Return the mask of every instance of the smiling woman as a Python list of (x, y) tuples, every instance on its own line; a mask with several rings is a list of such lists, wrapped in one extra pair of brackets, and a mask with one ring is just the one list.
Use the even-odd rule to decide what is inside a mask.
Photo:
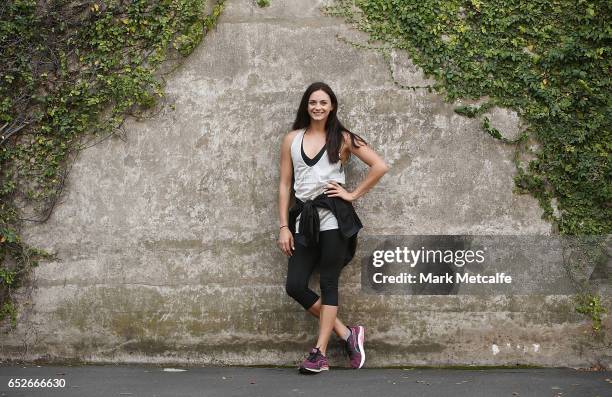
[[(303, 95), (293, 126), (294, 130), (285, 136), (281, 149), (279, 196), (280, 235), (278, 241), (279, 248), (289, 257), (286, 290), (288, 294), (313, 315), (320, 319), (318, 342), (299, 368), (300, 372), (305, 374), (318, 373), (329, 368), (326, 351), (332, 329), (343, 341), (353, 368), (361, 368), (365, 362), (364, 341), (364, 326), (346, 326), (337, 318), (338, 302), (338, 282), (341, 270), (347, 265), (355, 254), (358, 231), (363, 227), (351, 203), (371, 189), (390, 167), (369, 147), (364, 139), (345, 128), (337, 118), (338, 101), (330, 87), (326, 83), (318, 82), (310, 85)], [(371, 168), (365, 179), (351, 193), (344, 189), (345, 179), (344, 165), (352, 152)], [(321, 298), (308, 287), (308, 281), (317, 263), (319, 265)], [(291, 182), (294, 178), (295, 204), (289, 211)]]

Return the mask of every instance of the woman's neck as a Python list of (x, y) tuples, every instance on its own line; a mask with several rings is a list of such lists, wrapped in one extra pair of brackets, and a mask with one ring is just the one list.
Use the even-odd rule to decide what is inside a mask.
[(321, 134), (325, 135), (326, 133), (325, 126), (326, 120), (312, 120), (312, 118), (310, 124), (308, 128), (308, 132), (314, 134)]

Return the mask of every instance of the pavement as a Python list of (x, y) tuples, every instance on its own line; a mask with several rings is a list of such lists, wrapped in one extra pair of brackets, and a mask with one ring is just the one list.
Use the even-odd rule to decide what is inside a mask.
[[(140, 365), (65, 365), (61, 366), (0, 363), (0, 396), (49, 396), (126, 397), (241, 396), (352, 396), (401, 396), (508, 397), (546, 396), (557, 397), (612, 397), (612, 372), (546, 368), (506, 369), (485, 369), (365, 368), (358, 370), (331, 367), (330, 371), (315, 375), (299, 375), (297, 368), (251, 367), (179, 367)], [(45, 379), (52, 387), (27, 387), (27, 382)], [(26, 387), (14, 387), (19, 379)]]

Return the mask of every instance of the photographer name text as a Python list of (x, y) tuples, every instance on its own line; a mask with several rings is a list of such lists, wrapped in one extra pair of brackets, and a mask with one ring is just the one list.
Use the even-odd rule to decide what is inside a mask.
[(503, 273), (496, 273), (492, 275), (473, 274), (467, 273), (444, 274), (440, 275), (429, 273), (421, 273), (417, 274), (405, 273), (401, 273), (394, 275), (385, 275), (382, 273), (373, 273), (373, 282), (377, 284), (446, 284), (450, 283), (457, 284), (508, 284), (512, 283), (512, 277)]

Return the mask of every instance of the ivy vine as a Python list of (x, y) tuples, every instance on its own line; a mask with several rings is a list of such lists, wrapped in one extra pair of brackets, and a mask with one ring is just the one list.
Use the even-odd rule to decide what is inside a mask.
[(202, 0), (102, 0), (77, 1), (63, 0), (9, 0), (0, 5), (0, 51), (3, 61), (0, 65), (0, 321), (10, 317), (10, 324), (15, 327), (16, 313), (12, 292), (24, 282), (37, 261), (50, 254), (24, 243), (19, 233), (24, 222), (44, 222), (50, 215), (61, 194), (70, 167), (79, 151), (113, 135), (119, 136), (126, 114), (145, 118), (163, 94), (164, 77), (169, 71), (162, 70), (163, 66), (179, 64), (181, 59), (191, 53), (207, 32), (214, 27), (223, 8), (224, 0), (209, 2)]
[[(610, 56), (612, 29), (609, 24), (610, 3), (605, 1), (483, 0), (427, 0), (416, 2), (397, 0), (336, 0), (335, 4), (324, 9), (327, 14), (342, 16), (362, 30), (370, 34), (370, 43), (378, 41), (386, 44), (383, 49), (395, 48), (405, 50), (427, 75), (434, 76), (439, 83), (432, 87), (443, 93), (449, 101), (461, 98), (478, 99), (484, 97), (491, 98), (482, 106), (458, 108), (456, 112), (473, 117), (496, 105), (515, 110), (529, 125), (522, 138), (513, 142), (521, 153), (529, 149), (525, 145), (517, 145), (533, 139), (541, 145), (536, 158), (525, 165), (518, 163), (519, 171), (515, 180), (517, 191), (529, 193), (540, 199), (546, 219), (557, 223), (561, 234), (609, 234), (612, 230), (612, 169), (610, 165), (611, 129), (610, 93), (611, 89)], [(492, 129), (486, 119), (483, 125), (491, 136), (502, 140), (502, 134)], [(551, 201), (554, 197), (557, 203), (558, 214), (554, 213)]]

